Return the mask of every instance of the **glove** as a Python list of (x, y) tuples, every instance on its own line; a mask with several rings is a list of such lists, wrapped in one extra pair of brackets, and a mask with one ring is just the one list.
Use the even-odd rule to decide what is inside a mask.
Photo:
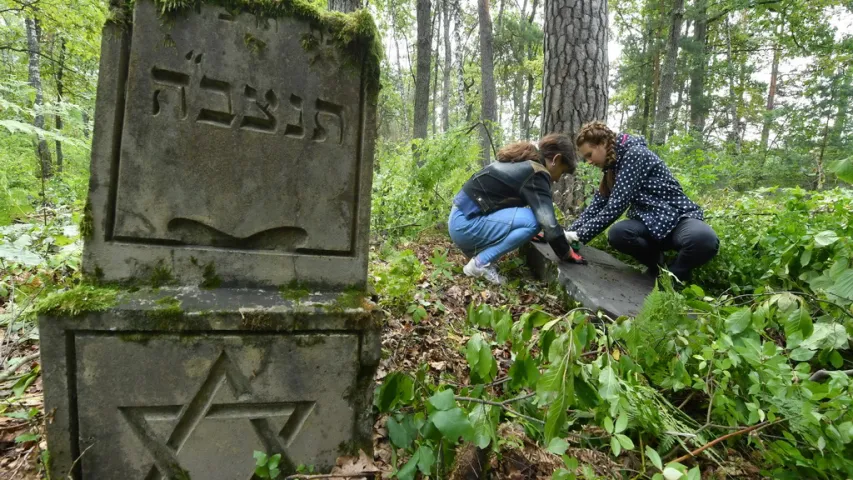
[(564, 234), (567, 240), (570, 244), (577, 243), (579, 242), (579, 238), (576, 232), (567, 230), (566, 231), (565, 229)]
[(576, 264), (587, 265), (587, 261), (579, 254), (575, 250), (574, 248), (570, 248), (569, 252), (568, 257), (565, 261)]

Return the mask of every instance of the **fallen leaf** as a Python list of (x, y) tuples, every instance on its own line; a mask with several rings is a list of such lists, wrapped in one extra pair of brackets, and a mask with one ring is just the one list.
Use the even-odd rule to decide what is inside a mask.
[(438, 371), (443, 371), (446, 365), (446, 361), (438, 361), (434, 362), (430, 362), (430, 366), (434, 369)]

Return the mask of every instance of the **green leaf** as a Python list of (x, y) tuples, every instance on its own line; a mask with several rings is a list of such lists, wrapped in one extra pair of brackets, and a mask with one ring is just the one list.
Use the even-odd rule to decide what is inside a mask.
[(267, 465), (267, 466), (270, 470), (277, 469), (280, 463), (281, 459), (281, 454), (276, 454), (269, 458)]
[(619, 456), (622, 450), (622, 447), (620, 443), (615, 436), (611, 438), (611, 448), (614, 456)]
[(829, 357), (830, 364), (835, 368), (839, 369), (843, 367), (843, 363), (844, 361), (842, 356), (837, 350), (833, 350)]
[(679, 480), (684, 476), (682, 472), (672, 467), (666, 467), (663, 471), (663, 475), (666, 480)]
[(420, 450), (418, 450), (412, 456), (408, 462), (397, 472), (397, 478), (401, 480), (413, 480), (418, 468), (418, 464), (420, 461)]
[(616, 421), (615, 426), (613, 433), (621, 433), (626, 430), (628, 423), (628, 415), (624, 414), (619, 415)]
[(479, 404), (468, 414), (468, 418), (474, 429), (474, 436), (473, 443), (480, 448), (487, 448), (496, 435), (497, 424), (497, 420), (492, 413), (492, 407), (487, 405)]
[(14, 442), (17, 443), (22, 443), (36, 441), (41, 437), (37, 434), (33, 433), (29, 433), (27, 434), (23, 434), (18, 436), (14, 438)]
[(831, 164), (828, 169), (834, 173), (840, 179), (848, 183), (853, 183), (853, 157), (848, 158), (840, 160)]
[(812, 250), (810, 249), (806, 249), (801, 256), (800, 261), (801, 266), (805, 267), (808, 266), (811, 260), (812, 256)]
[(435, 455), (432, 448), (430, 448), (422, 444), (417, 451), (418, 460), (417, 465), (422, 474), (426, 476), (430, 476), (432, 467), (435, 463)]
[(407, 401), (413, 397), (414, 381), (410, 376), (399, 372), (395, 372), (388, 375), (380, 388), (377, 405), (380, 412), (387, 412), (393, 409), (399, 403)]
[(813, 323), (808, 311), (805, 307), (800, 307), (793, 311), (787, 318), (784, 325), (786, 336), (790, 336), (797, 332), (801, 332), (804, 339), (807, 338), (814, 332)]
[(625, 435), (621, 434), (616, 434), (615, 437), (619, 442), (623, 449), (628, 450), (633, 450), (635, 447), (631, 439)]
[(853, 269), (847, 269), (837, 277), (834, 285), (827, 290), (830, 293), (839, 297), (848, 302), (853, 302)]
[(835, 231), (827, 230), (816, 234), (814, 238), (816, 246), (820, 248), (830, 245), (836, 242), (839, 238)]
[(5, 244), (0, 244), (0, 259), (4, 260), (7, 263), (15, 263), (27, 266), (36, 266), (42, 263), (43, 259), (39, 256), (25, 249), (15, 247), (17, 246), (3, 243)]
[(434, 412), (429, 418), (442, 435), (455, 444), (461, 436), (466, 441), (473, 438), (475, 433), (473, 427), (463, 412), (460, 408), (454, 408), (450, 410)]
[(795, 361), (802, 362), (811, 360), (814, 356), (816, 352), (802, 347), (798, 347), (790, 353), (790, 358)]
[(645, 453), (647, 458), (651, 461), (654, 466), (660, 470), (663, 470), (663, 466), (662, 461), (660, 456), (656, 450), (647, 445), (645, 448)]
[(611, 417), (607, 416), (604, 420), (603, 423), (603, 427), (606, 431), (607, 433), (612, 434), (613, 434), (615, 429), (613, 421), (612, 421)]
[(554, 437), (549, 443), (548, 448), (547, 448), (549, 452), (562, 456), (567, 450), (569, 446), (568, 442), (564, 438)]
[(843, 325), (823, 323), (818, 323), (814, 325), (814, 331), (812, 335), (801, 343), (799, 347), (812, 350), (833, 349), (840, 349), (847, 348), (849, 337), (846, 330)]
[(752, 318), (751, 312), (749, 308), (741, 308), (729, 316), (725, 321), (726, 327), (731, 334), (738, 334), (747, 329), (751, 322)]
[(438, 410), (443, 411), (453, 409), (456, 405), (454, 393), (451, 389), (446, 389), (438, 392), (429, 398), (429, 403)]
[(560, 437), (559, 436), (566, 424), (566, 409), (565, 396), (559, 394), (552, 404), (550, 405), (546, 414), (546, 420), (544, 432), (546, 441), (550, 442), (554, 438)]
[(598, 392), (602, 399), (612, 401), (618, 400), (621, 389), (621, 385), (618, 380), (614, 371), (610, 365), (608, 365), (602, 369), (599, 375), (599, 388)]
[(512, 319), (509, 313), (505, 312), (495, 326), (496, 340), (498, 344), (504, 344), (508, 340), (510, 333), (512, 325)]
[(687, 480), (701, 480), (701, 472), (699, 468), (700, 467), (695, 467), (688, 471), (687, 476)]
[(414, 440), (417, 433), (412, 431), (405, 425), (407, 419), (410, 423), (412, 421), (407, 417), (402, 424), (397, 422), (393, 417), (389, 417), (387, 422), (387, 426), (391, 443), (398, 448), (408, 448)]

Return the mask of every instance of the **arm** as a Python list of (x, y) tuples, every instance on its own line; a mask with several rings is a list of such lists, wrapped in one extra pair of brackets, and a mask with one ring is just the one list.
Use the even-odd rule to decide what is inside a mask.
[(593, 217), (586, 221), (577, 232), (581, 242), (586, 243), (592, 239), (608, 227), (625, 212), (639, 187), (640, 183), (647, 175), (658, 159), (652, 152), (645, 147), (640, 146), (630, 149), (626, 154), (625, 162), (617, 176), (615, 185), (603, 208)]
[(537, 172), (528, 179), (522, 186), (520, 190), (520, 195), (531, 208), (543, 232), (543, 236), (560, 259), (565, 259), (571, 250), (562, 228), (557, 221), (554, 209), (550, 183), (550, 176), (544, 172)]
[(583, 227), (583, 225), (596, 216), (599, 212), (607, 203), (607, 199), (600, 195), (600, 193), (596, 192), (593, 201), (572, 224), (568, 230), (573, 231), (577, 231)]

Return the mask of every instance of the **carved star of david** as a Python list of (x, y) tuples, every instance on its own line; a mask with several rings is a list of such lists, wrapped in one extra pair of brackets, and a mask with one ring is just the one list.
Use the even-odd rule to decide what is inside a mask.
[[(154, 462), (144, 480), (182, 479), (190, 477), (180, 465), (178, 454), (201, 421), (207, 419), (237, 419), (244, 418), (250, 422), (257, 436), (270, 455), (280, 453), (282, 470), (294, 470), (295, 466), (287, 451), (313, 409), (316, 402), (289, 402), (261, 403), (251, 402), (251, 383), (223, 351), (212, 366), (207, 377), (193, 398), (185, 405), (118, 407), (137, 437), (154, 458)], [(177, 421), (167, 439), (160, 438), (151, 427), (150, 421)], [(239, 402), (219, 404), (214, 403), (215, 395), (226, 383)], [(288, 417), (284, 427), (276, 433), (269, 420), (274, 417)]]

